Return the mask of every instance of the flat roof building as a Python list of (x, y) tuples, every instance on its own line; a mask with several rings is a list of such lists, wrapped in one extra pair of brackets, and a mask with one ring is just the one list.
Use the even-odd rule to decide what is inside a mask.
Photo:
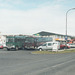
[[(54, 33), (42, 31), (40, 32), (32, 35), (40, 36), (44, 36), (53, 37), (54, 40), (65, 40), (65, 35)], [(70, 40), (71, 38), (71, 36), (67, 36), (67, 39)]]

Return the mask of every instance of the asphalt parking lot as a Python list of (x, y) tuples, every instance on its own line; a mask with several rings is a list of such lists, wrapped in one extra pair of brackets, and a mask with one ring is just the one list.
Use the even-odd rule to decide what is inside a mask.
[(15, 51), (8, 51), (5, 49), (0, 49), (0, 75), (75, 75), (75, 53), (71, 53), (59, 54), (31, 54), (32, 51), (23, 50)]

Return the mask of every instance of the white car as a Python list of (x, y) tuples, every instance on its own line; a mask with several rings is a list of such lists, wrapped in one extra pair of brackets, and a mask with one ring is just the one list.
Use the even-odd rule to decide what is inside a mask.
[(70, 43), (66, 45), (69, 46), (71, 47), (69, 48), (75, 48), (75, 43)]
[(56, 50), (60, 49), (60, 43), (58, 42), (47, 42), (42, 45), (37, 48), (41, 51), (42, 50)]

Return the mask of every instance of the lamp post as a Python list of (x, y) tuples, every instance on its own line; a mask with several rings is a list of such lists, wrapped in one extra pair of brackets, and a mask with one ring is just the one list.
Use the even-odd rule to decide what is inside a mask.
[(66, 13), (66, 34), (65, 38), (66, 42), (66, 47), (67, 45), (67, 15), (70, 10), (74, 10), (75, 8), (73, 8), (69, 9)]

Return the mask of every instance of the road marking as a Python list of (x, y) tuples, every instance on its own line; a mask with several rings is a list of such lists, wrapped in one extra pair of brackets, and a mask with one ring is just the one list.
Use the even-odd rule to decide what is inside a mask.
[(73, 61), (75, 61), (75, 60), (70, 60), (72, 61), (69, 61), (62, 63), (52, 66), (53, 68), (58, 67), (65, 64), (69, 63)]
[(38, 74), (42, 72), (44, 72), (48, 70), (52, 70), (52, 69), (63, 65), (69, 63), (73, 61), (75, 61), (75, 60), (72, 60), (62, 63), (49, 67), (45, 68), (42, 69), (34, 72), (28, 73), (25, 75), (34, 75)]

